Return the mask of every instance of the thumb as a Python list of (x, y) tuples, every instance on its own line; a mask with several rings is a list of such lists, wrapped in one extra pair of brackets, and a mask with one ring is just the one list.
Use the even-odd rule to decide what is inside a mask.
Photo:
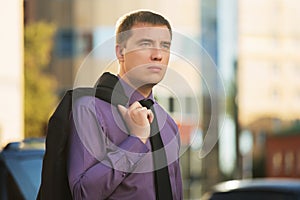
[(125, 117), (128, 109), (122, 105), (118, 105), (118, 108), (122, 116)]

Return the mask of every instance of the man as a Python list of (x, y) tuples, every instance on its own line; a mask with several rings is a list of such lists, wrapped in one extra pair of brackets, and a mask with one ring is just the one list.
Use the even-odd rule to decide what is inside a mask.
[[(163, 79), (169, 60), (172, 34), (171, 27), (168, 21), (160, 15), (149, 11), (136, 11), (122, 18), (117, 28), (116, 41), (116, 54), (120, 67), (118, 76), (119, 80), (119, 86), (123, 88), (128, 100), (126, 106), (119, 105), (116, 107), (102, 100), (89, 96), (78, 99), (73, 107), (72, 114), (72, 129), (69, 141), (68, 171), (69, 185), (74, 199), (182, 199), (182, 186), (179, 162), (179, 151), (180, 145), (178, 129), (175, 123), (171, 118), (153, 98), (152, 88)], [(151, 109), (142, 103), (145, 98), (154, 103)], [(157, 140), (160, 140), (161, 147), (156, 148)], [(155, 127), (155, 123), (158, 131), (153, 131)]]

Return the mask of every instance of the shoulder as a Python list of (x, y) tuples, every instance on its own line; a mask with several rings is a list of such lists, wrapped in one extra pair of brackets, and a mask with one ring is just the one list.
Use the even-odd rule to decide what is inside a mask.
[(92, 96), (82, 96), (77, 99), (73, 100), (72, 109), (73, 117), (74, 115), (78, 118), (82, 119), (82, 118), (94, 116), (95, 117), (99, 120), (103, 118), (103, 113), (105, 113), (110, 106), (110, 104), (96, 97)]
[(96, 97), (92, 96), (83, 96), (76, 99), (73, 102), (72, 108), (75, 109), (82, 108), (86, 108), (92, 110), (93, 110), (97, 107), (104, 107), (110, 104)]

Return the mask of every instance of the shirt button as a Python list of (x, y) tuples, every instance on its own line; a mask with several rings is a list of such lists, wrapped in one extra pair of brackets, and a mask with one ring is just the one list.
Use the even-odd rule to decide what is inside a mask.
[(122, 177), (125, 177), (126, 175), (126, 173), (124, 171), (122, 174)]

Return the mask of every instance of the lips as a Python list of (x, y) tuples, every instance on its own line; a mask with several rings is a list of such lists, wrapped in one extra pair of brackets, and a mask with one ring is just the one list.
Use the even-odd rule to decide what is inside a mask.
[(158, 66), (150, 66), (146, 68), (154, 72), (160, 72), (162, 69), (162, 67)]

